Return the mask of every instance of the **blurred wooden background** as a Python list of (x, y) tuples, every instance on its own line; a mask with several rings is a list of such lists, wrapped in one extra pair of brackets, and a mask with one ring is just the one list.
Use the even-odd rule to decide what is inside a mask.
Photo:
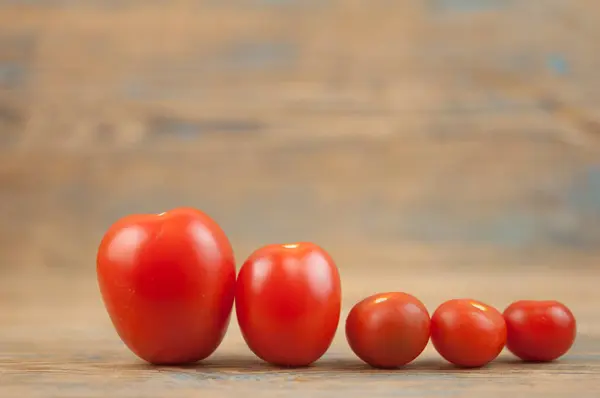
[[(117, 218), (131, 212), (155, 211), (186, 204), (206, 210), (224, 226), (243, 256), (258, 243), (306, 239), (341, 248), (359, 243), (374, 254), (384, 247), (425, 247), (429, 254), (441, 249), (448, 264), (479, 262), (479, 249), (533, 256), (569, 252), (597, 264), (600, 243), (600, 22), (600, 3), (594, 0), (531, 0), (276, 1), (258, 0), (132, 1), (0, 0), (0, 248), (2, 272), (23, 268), (69, 267), (69, 273), (92, 268), (95, 246), (104, 229)], [(449, 260), (447, 250), (461, 257)]]
[[(472, 296), (500, 307), (517, 298), (557, 298), (571, 305), (580, 320), (581, 342), (566, 366), (540, 368), (506, 384), (507, 366), (488, 376), (486, 397), (501, 390), (513, 394), (536, 379), (539, 397), (562, 391), (597, 398), (590, 375), (598, 372), (600, 321), (597, 313), (600, 239), (600, 5), (596, 0), (121, 0), (0, 0), (0, 300), (0, 387), (8, 395), (48, 396), (48, 388), (69, 388), (59, 396), (129, 396), (142, 390), (149, 397), (176, 383), (191, 396), (214, 378), (194, 379), (189, 373), (159, 374), (128, 367), (133, 360), (114, 334), (99, 300), (94, 278), (96, 246), (107, 226), (130, 212), (162, 211), (182, 205), (203, 209), (216, 219), (231, 237), (240, 263), (255, 246), (273, 242), (313, 240), (327, 248), (338, 262), (344, 279), (345, 312), (354, 301), (377, 290), (406, 290), (422, 298), (430, 308), (453, 296)], [(441, 387), (450, 396), (467, 388), (481, 392), (477, 373), (468, 387), (449, 373), (433, 382), (419, 370), (405, 392)], [(261, 385), (232, 371), (224, 384), (201, 391), (214, 398), (228, 386), (261, 389)], [(222, 352), (234, 356), (246, 351), (233, 323)], [(373, 386), (368, 380), (351, 384), (352, 393), (384, 394), (390, 382)], [(339, 335), (333, 349), (333, 358), (352, 358)], [(288, 374), (278, 373), (271, 380), (270, 392), (276, 396)], [(339, 390), (329, 375), (314, 376)], [(321, 387), (303, 385), (314, 397)]]
[(0, 0), (0, 270), (5, 276), (31, 274), (62, 279), (74, 275), (93, 275), (95, 247), (106, 227), (128, 212), (160, 211), (185, 204), (206, 210), (224, 227), (236, 247), (240, 261), (257, 245), (277, 241), (314, 240), (331, 249), (342, 266), (468, 267), (550, 264), (568, 267), (597, 267), (600, 253), (600, 71), (600, 3), (594, 0), (532, 0), (276, 1), (258, 0), (134, 1)]

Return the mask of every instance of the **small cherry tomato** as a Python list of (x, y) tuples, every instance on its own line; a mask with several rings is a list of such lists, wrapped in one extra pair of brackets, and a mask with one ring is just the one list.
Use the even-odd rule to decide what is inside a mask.
[(494, 308), (481, 302), (469, 299), (454, 299), (441, 304), (432, 315), (431, 322), (431, 340), (438, 353), (449, 362), (461, 367), (481, 367), (495, 359), (501, 352), (506, 342), (506, 325), (502, 314)]
[(576, 336), (576, 321), (571, 311), (564, 305), (556, 301), (516, 301), (506, 308), (504, 315), (507, 327), (507, 348), (515, 355), (525, 361), (534, 361), (541, 362), (554, 360), (562, 356), (571, 348)]
[(157, 215), (132, 215), (121, 219), (111, 226), (101, 241), (97, 256), (97, 274), (100, 291), (110, 318), (123, 342), (140, 358), (154, 364), (178, 364), (194, 362), (204, 359), (214, 352), (221, 342), (228, 327), (235, 293), (235, 265), (233, 251), (225, 234), (215, 222), (202, 212), (187, 208), (181, 208)]
[(427, 345), (430, 335), (430, 319), (428, 311), (421, 301), (409, 294), (397, 292), (375, 294), (357, 303), (351, 310), (346, 321), (346, 337), (351, 348), (358, 357), (371, 366), (379, 368), (394, 368), (408, 364), (420, 355)]
[(323, 249), (312, 243), (295, 243), (297, 244), (269, 245), (259, 249), (252, 253), (242, 266), (238, 275), (236, 291), (236, 314), (242, 334), (249, 348), (261, 359), (275, 365), (293, 367), (307, 366), (320, 358), (330, 346), (338, 326), (341, 308), (341, 284), (338, 270), (332, 259)]

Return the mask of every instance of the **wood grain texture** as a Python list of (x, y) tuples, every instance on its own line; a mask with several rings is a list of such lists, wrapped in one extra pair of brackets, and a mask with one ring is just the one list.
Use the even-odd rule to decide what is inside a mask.
[[(595, 0), (327, 0), (209, 0), (137, 1), (0, 0), (0, 396), (48, 397), (233, 396), (242, 394), (311, 396), (538, 397), (599, 396), (600, 315), (594, 305), (599, 301), (600, 225), (600, 3)], [(523, 366), (505, 356), (488, 368), (466, 372), (446, 367), (431, 350), (407, 370), (377, 373), (362, 366), (349, 352), (340, 329), (331, 351), (314, 367), (299, 371), (275, 370), (258, 363), (243, 344), (234, 321), (223, 347), (207, 364), (184, 368), (154, 369), (139, 363), (119, 342), (100, 303), (94, 278), (95, 250), (104, 230), (118, 218), (132, 212), (158, 212), (181, 205), (199, 207), (215, 218), (231, 237), (239, 263), (257, 246), (273, 242), (313, 240), (330, 250), (343, 275), (345, 312), (357, 300), (376, 291), (403, 290), (421, 297), (431, 311), (446, 298), (471, 296), (502, 308), (515, 298), (557, 298), (573, 308), (579, 320), (580, 335), (572, 353), (556, 364)]]
[[(309, 396), (322, 397), (339, 396), (360, 397), (364, 396), (475, 397), (480, 396), (503, 397), (509, 394), (519, 397), (596, 397), (600, 391), (600, 319), (596, 306), (600, 296), (596, 287), (599, 272), (595, 270), (533, 272), (476, 270), (463, 271), (402, 269), (384, 264), (370, 268), (366, 279), (365, 269), (342, 268), (344, 295), (343, 319), (334, 342), (328, 353), (312, 367), (301, 369), (281, 369), (270, 367), (254, 357), (244, 343), (234, 318), (225, 340), (215, 355), (203, 363), (184, 367), (150, 367), (134, 357), (118, 339), (98, 298), (94, 278), (71, 279), (66, 287), (65, 277), (47, 276), (37, 281), (33, 279), (28, 293), (7, 286), (20, 281), (3, 280), (4, 304), (10, 296), (13, 304), (0, 306), (0, 393), (4, 396), (47, 397), (147, 397), (180, 396), (226, 397), (247, 394), (262, 396)], [(343, 332), (343, 320), (352, 304), (370, 292), (405, 289), (421, 297), (432, 312), (441, 301), (453, 297), (476, 297), (502, 308), (515, 299), (553, 297), (568, 303), (578, 318), (579, 335), (571, 352), (556, 363), (544, 364), (522, 364), (505, 352), (493, 363), (481, 369), (459, 370), (445, 363), (430, 345), (422, 356), (406, 368), (393, 371), (372, 370), (358, 360), (347, 347)]]
[[(599, 56), (595, 45), (600, 37), (597, 1), (535, 0), (524, 2), (494, 0), (320, 1), (131, 1), (15, 1), (0, 1), (0, 213), (9, 222), (30, 213), (36, 223), (0, 228), (2, 253), (14, 264), (73, 264), (81, 261), (74, 252), (88, 253), (108, 223), (130, 211), (159, 211), (182, 204), (200, 206), (222, 221), (235, 241), (246, 244), (302, 238), (326, 239), (328, 244), (364, 240), (496, 248), (514, 251), (596, 251), (600, 244)], [(50, 253), (48, 243), (56, 236), (67, 236), (75, 247)], [(35, 254), (19, 246), (36, 247)]]
[[(478, 10), (475, 1), (429, 1), (411, 0), (395, 5), (391, 2), (331, 1), (319, 3), (286, 2), (270, 5), (250, 1), (216, 2), (179, 1), (143, 3), (127, 1), (109, 8), (102, 2), (86, 1), (75, 5), (57, 2), (44, 6), (3, 5), (3, 78), (7, 104), (4, 118), (11, 137), (6, 139), (9, 147), (26, 148), (44, 147), (97, 150), (97, 146), (127, 148), (134, 146), (177, 147), (189, 145), (186, 138), (199, 143), (221, 133), (302, 139), (320, 136), (346, 137), (355, 135), (400, 134), (427, 140), (449, 135), (457, 138), (486, 139), (478, 129), (500, 137), (519, 133), (525, 141), (538, 139), (581, 145), (597, 141), (597, 115), (600, 92), (596, 77), (600, 57), (592, 50), (600, 32), (594, 23), (598, 5), (592, 1), (538, 0), (528, 2), (494, 1), (496, 8)], [(472, 3), (471, 9), (461, 9), (460, 3)]]

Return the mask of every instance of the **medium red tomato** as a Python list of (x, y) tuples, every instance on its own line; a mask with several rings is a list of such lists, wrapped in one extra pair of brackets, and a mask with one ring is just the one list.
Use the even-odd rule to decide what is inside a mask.
[(504, 315), (507, 326), (507, 348), (515, 355), (525, 361), (552, 361), (562, 356), (571, 348), (576, 336), (576, 321), (571, 311), (564, 305), (556, 301), (516, 301), (506, 308)]
[(97, 274), (100, 290), (108, 313), (121, 339), (139, 357), (152, 364), (177, 364), (194, 362), (205, 358), (214, 352), (222, 340), (228, 326), (235, 293), (235, 265), (233, 251), (225, 234), (213, 220), (199, 210), (181, 208), (157, 215), (132, 215), (119, 220), (109, 228), (99, 246), (97, 258)]
[(495, 359), (501, 352), (506, 342), (507, 331), (505, 322), (501, 313), (494, 308), (481, 302), (469, 299), (454, 299), (441, 304), (432, 315), (431, 322), (431, 339), (434, 346), (440, 355), (448, 361), (460, 367), (481, 367)]
[(331, 257), (320, 247), (312, 243), (295, 243), (297, 244), (269, 245), (259, 249), (252, 253), (242, 266), (238, 275), (235, 300), (237, 317), (243, 337), (251, 350), (260, 358), (275, 365), (286, 366), (307, 366), (321, 357), (329, 347), (334, 337), (338, 325), (341, 308), (341, 284), (338, 270)]
[(358, 357), (371, 366), (381, 368), (394, 368), (408, 364), (420, 355), (427, 345), (430, 335), (430, 319), (428, 311), (421, 301), (411, 295), (398, 292), (391, 292), (372, 295), (357, 303), (351, 310), (346, 321), (346, 337), (351, 348)]

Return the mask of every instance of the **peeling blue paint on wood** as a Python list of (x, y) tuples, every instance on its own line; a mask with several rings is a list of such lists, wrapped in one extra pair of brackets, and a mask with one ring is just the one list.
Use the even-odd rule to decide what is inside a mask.
[(574, 178), (572, 183), (568, 188), (565, 195), (565, 204), (573, 209), (586, 214), (588, 216), (595, 216), (600, 222), (600, 163), (589, 167), (581, 173), (577, 173)]
[(40, 8), (44, 7), (49, 8), (59, 7), (80, 8), (113, 9), (124, 9), (137, 6), (163, 4), (168, 3), (168, 0), (0, 0), (0, 6), (35, 6)]
[(203, 89), (196, 84), (194, 85), (189, 84), (187, 85), (183, 82), (173, 82), (166, 84), (157, 83), (153, 78), (153, 74), (149, 73), (148, 75), (131, 77), (121, 85), (118, 93), (121, 97), (132, 100), (145, 102), (160, 101), (197, 101), (202, 100), (203, 94)]
[(0, 62), (0, 89), (13, 89), (22, 88), (25, 84), (29, 75), (29, 72), (27, 66), (17, 62), (7, 61), (9, 62)]
[(431, 8), (435, 11), (447, 12), (466, 13), (503, 9), (510, 5), (513, 0), (429, 0)]
[(38, 37), (32, 32), (23, 32), (16, 34), (0, 34), (0, 55), (2, 58), (8, 55), (11, 59), (26, 60), (30, 59), (36, 46)]
[(22, 33), (18, 34), (0, 34), (0, 89), (9, 89), (7, 90), (21, 89), (25, 86), (31, 76), (31, 63), (37, 41), (35, 36), (30, 33)]
[[(365, 233), (375, 239), (425, 242), (434, 244), (445, 243), (476, 245), (482, 244), (513, 249), (547, 246), (559, 247), (578, 250), (592, 250), (600, 247), (600, 164), (583, 170), (573, 170), (573, 179), (548, 180), (544, 183), (524, 189), (520, 195), (512, 201), (496, 205), (491, 209), (481, 213), (474, 213), (461, 199), (460, 188), (455, 190), (442, 186), (437, 187), (435, 192), (425, 192), (415, 200), (413, 205), (395, 206), (376, 197), (367, 198), (355, 213), (361, 215), (359, 222)], [(477, 208), (472, 197), (468, 200), (473, 209)], [(451, 185), (460, 186), (460, 182), (454, 181)]]
[(559, 53), (554, 53), (556, 54), (551, 54), (547, 56), (546, 61), (546, 65), (549, 70), (555, 74), (563, 76), (568, 75), (570, 71), (570, 66), (568, 61), (565, 56)]
[(241, 7), (258, 7), (262, 6), (277, 7), (302, 7), (314, 9), (330, 5), (331, 0), (201, 0), (202, 4), (206, 6), (218, 6)]
[(495, 216), (476, 219), (462, 215), (453, 215), (448, 212), (433, 213), (424, 208), (412, 214), (408, 214), (397, 221), (394, 234), (400, 239), (420, 241), (432, 243), (450, 243), (491, 244), (502, 247), (519, 248), (534, 244), (538, 229), (535, 218), (528, 214), (517, 211), (507, 211)]
[(244, 69), (248, 70), (259, 69), (266, 69), (289, 66), (293, 64), (297, 55), (297, 49), (292, 43), (276, 41), (253, 41), (249, 42), (238, 42), (227, 48), (222, 51), (219, 58), (220, 63), (225, 67), (229, 69)]
[(174, 117), (159, 116), (150, 119), (148, 123), (148, 132), (150, 136), (169, 135), (173, 135), (180, 139), (194, 139), (199, 135), (214, 133), (254, 133), (259, 131), (264, 127), (261, 123), (250, 120), (187, 120)]

